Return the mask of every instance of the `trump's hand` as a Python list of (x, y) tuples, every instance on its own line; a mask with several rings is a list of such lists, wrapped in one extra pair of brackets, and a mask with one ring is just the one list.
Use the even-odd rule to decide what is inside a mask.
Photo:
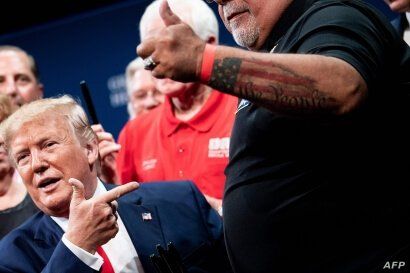
[(139, 187), (138, 182), (133, 182), (117, 187), (94, 198), (85, 199), (83, 183), (76, 179), (72, 178), (69, 181), (73, 188), (73, 192), (70, 207), (70, 212), (68, 224), (68, 228), (65, 235), (68, 240), (72, 243), (90, 253), (94, 254), (98, 246), (104, 245), (117, 234), (118, 228), (116, 210), (117, 205), (115, 200), (127, 193), (131, 192)]
[(198, 80), (201, 71), (202, 57), (205, 46), (205, 42), (199, 38), (187, 24), (181, 21), (179, 17), (172, 12), (166, 0), (161, 3), (160, 10), (160, 15), (166, 27), (160, 31), (151, 35), (142, 42), (137, 48), (137, 54), (144, 59), (150, 57), (155, 62), (155, 66), (151, 68), (153, 76), (159, 78), (170, 78), (182, 82), (190, 82)]

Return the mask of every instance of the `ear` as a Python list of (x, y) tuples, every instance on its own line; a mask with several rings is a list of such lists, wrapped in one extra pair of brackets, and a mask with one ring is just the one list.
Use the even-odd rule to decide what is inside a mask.
[(96, 161), (97, 161), (99, 156), (98, 143), (97, 139), (93, 139), (95, 140), (89, 141), (87, 142), (85, 146), (86, 154), (88, 161), (89, 165), (91, 166), (95, 165)]
[(214, 45), (218, 44), (217, 43), (216, 39), (217, 40), (215, 36), (211, 35), (212, 36), (209, 36), (206, 42), (207, 43)]
[(38, 83), (37, 85), (38, 93), (38, 99), (42, 99), (44, 96), (44, 85), (42, 83)]

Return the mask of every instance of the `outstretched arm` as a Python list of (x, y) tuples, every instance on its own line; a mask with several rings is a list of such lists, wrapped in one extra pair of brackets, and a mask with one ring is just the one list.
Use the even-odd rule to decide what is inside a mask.
[(366, 93), (366, 85), (360, 75), (351, 65), (337, 58), (317, 55), (295, 54), (274, 54), (250, 52), (233, 48), (219, 46), (216, 50), (215, 59), (209, 84), (216, 89), (254, 102), (281, 114), (289, 115), (310, 114), (343, 114), (350, 111), (360, 104)]
[[(367, 90), (366, 83), (356, 69), (346, 62), (338, 58), (309, 54), (276, 54), (252, 52), (230, 47), (216, 46), (210, 81), (203, 82), (220, 91), (250, 100), (280, 114), (295, 116), (310, 114), (312, 115), (329, 114), (337, 115), (347, 113), (359, 105), (366, 96)], [(171, 10), (165, 0), (162, 4), (160, 13), (167, 28), (158, 34), (147, 39), (137, 48), (138, 55), (144, 58), (151, 56), (157, 65), (153, 70), (153, 75), (160, 78), (166, 77), (181, 81), (197, 81), (201, 80), (202, 65), (204, 52), (210, 50), (210, 46), (205, 47), (205, 42), (195, 35), (188, 25), (182, 22)]]

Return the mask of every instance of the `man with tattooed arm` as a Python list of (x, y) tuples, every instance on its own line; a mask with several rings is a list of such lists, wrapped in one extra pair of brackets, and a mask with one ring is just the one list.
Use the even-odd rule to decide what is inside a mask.
[(381, 272), (386, 262), (399, 261), (409, 264), (410, 170), (408, 161), (410, 132), (407, 128), (410, 121), (410, 50), (385, 19), (365, 3), (347, 0), (217, 0), (220, 16), (238, 44), (249, 50), (205, 44), (174, 14), (165, 1), (161, 5), (161, 16), (167, 28), (138, 46), (137, 53), (150, 64), (149, 68), (155, 77), (186, 81), (196, 80), (222, 92), (237, 96), (242, 99), (239, 104), (230, 144), (230, 162), (226, 170), (227, 179), (224, 196), (224, 224), (228, 253), (235, 272), (327, 272)]

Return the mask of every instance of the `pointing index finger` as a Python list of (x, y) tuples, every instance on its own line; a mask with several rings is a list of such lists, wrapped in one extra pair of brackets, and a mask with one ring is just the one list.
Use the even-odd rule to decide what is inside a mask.
[(139, 187), (139, 183), (135, 182), (131, 182), (117, 187), (108, 191), (101, 195), (97, 197), (96, 196), (96, 201), (107, 203), (109, 203), (132, 191), (138, 188)]

